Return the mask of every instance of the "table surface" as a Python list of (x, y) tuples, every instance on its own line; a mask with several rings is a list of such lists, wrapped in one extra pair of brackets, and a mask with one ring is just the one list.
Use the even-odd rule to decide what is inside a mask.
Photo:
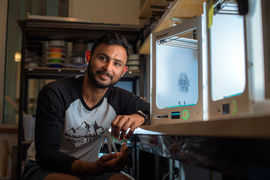
[(216, 137), (242, 138), (270, 138), (270, 113), (266, 112), (260, 113), (248, 114), (239, 115), (228, 118), (224, 117), (225, 118), (216, 119), (205, 121), (197, 121), (176, 123), (164, 124), (159, 124), (142, 126), (135, 131), (134, 134), (158, 135), (165, 135), (188, 136), (193, 136)]

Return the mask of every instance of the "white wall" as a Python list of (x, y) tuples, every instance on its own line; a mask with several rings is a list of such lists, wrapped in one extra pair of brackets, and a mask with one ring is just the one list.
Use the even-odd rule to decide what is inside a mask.
[[(9, 128), (12, 126), (6, 125), (2, 125), (3, 117), (3, 103), (4, 91), (4, 73), (5, 61), (5, 57), (6, 37), (6, 30), (7, 16), (7, 12), (8, 0), (0, 0), (0, 128)], [(0, 134), (0, 139), (4, 139), (9, 141), (9, 150), (11, 154), (12, 146), (17, 145), (17, 134), (1, 133)]]
[(139, 21), (138, 17), (140, 10), (140, 4), (139, 0), (84, 0), (70, 0), (69, 3), (69, 17), (76, 18), (86, 19), (90, 19), (91, 22), (96, 23), (122, 24), (139, 25)]

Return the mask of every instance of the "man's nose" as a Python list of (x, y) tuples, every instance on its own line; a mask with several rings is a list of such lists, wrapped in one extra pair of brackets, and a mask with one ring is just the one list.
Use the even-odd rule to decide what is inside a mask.
[(113, 67), (113, 62), (111, 61), (109, 61), (104, 65), (104, 69), (106, 69), (106, 71), (111, 72)]

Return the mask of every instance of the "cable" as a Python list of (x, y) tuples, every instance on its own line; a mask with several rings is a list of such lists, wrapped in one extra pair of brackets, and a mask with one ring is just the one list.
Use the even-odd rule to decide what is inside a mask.
[(173, 165), (174, 169), (173, 167), (174, 170), (170, 172), (165, 175), (164, 176), (162, 179), (162, 180), (166, 180), (165, 179), (168, 175), (173, 174), (173, 179), (178, 178), (179, 178), (179, 170), (176, 166), (175, 168), (175, 163), (173, 160)]
[(170, 172), (165, 175), (164, 176), (162, 179), (162, 180), (166, 180), (164, 179), (169, 175), (174, 173), (174, 171), (173, 171), (171, 172)]

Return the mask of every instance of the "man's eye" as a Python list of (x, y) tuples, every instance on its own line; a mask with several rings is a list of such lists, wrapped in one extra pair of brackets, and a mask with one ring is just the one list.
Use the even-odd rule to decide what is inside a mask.
[(101, 57), (99, 58), (103, 61), (106, 61), (106, 58), (105, 57)]
[(113, 63), (116, 65), (114, 66), (121, 66), (121, 64), (117, 62)]

